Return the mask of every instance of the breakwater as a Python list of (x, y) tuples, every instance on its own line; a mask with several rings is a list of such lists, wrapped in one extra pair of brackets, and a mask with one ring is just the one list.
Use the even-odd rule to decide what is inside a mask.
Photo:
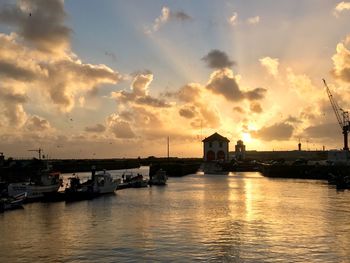
[(148, 160), (142, 163), (150, 166), (150, 175), (154, 175), (159, 169), (166, 171), (167, 175), (170, 177), (179, 177), (184, 176), (190, 174), (196, 173), (199, 169), (202, 162), (202, 158), (156, 158), (158, 159)]
[(33, 159), (23, 160), (15, 160), (10, 158), (4, 161), (0, 168), (0, 181), (11, 182), (18, 182), (22, 181), (33, 180), (39, 175), (41, 170), (45, 169), (48, 163), (51, 167), (51, 170), (63, 173), (90, 172), (93, 165), (97, 171), (105, 169), (108, 170), (120, 170), (138, 168), (141, 166), (151, 166), (150, 170), (153, 175), (159, 168), (165, 170), (169, 176), (182, 176), (196, 172), (200, 166), (201, 160), (200, 158), (163, 158), (149, 157), (147, 158), (97, 159), (78, 159), (44, 160)]

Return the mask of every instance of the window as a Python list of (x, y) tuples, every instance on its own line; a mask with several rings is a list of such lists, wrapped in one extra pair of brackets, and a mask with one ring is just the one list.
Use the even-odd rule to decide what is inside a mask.
[(222, 142), (219, 142), (219, 147), (222, 148), (223, 144)]
[(212, 142), (209, 142), (209, 148), (212, 148)]

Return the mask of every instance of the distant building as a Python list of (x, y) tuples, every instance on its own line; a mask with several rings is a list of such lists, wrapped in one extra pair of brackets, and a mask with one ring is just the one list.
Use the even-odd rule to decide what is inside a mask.
[(217, 133), (215, 133), (201, 141), (203, 142), (203, 159), (206, 161), (214, 161), (218, 160), (227, 161), (229, 157), (229, 143), (230, 141), (225, 137), (224, 137)]
[(246, 148), (242, 140), (238, 140), (236, 145), (235, 146), (235, 158), (238, 160), (244, 160), (245, 158)]
[[(248, 151), (246, 150), (244, 155), (244, 159), (247, 160), (261, 160), (259, 161), (278, 160), (283, 159), (286, 161), (291, 161), (302, 158), (304, 159), (311, 160), (327, 160), (327, 151), (301, 151), (297, 150), (289, 151), (260, 151), (252, 150)], [(229, 153), (231, 157), (232, 158), (236, 158), (238, 159), (235, 151), (233, 151)]]

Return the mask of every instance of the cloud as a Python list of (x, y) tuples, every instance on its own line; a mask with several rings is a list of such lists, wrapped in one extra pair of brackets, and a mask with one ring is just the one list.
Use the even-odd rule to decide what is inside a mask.
[(153, 107), (157, 107), (161, 108), (170, 107), (170, 106), (166, 101), (153, 97), (149, 95), (149, 86), (153, 79), (153, 75), (151, 72), (139, 73), (135, 76), (131, 85), (131, 93), (124, 90), (116, 92), (111, 92), (111, 97), (116, 99), (117, 101), (125, 103), (131, 103)]
[[(200, 109), (199, 110), (202, 116), (201, 120), (203, 120), (201, 124), (204, 127), (208, 127), (214, 129), (218, 128), (221, 124), (221, 120), (219, 111), (215, 108), (211, 108), (206, 105), (201, 105)], [(196, 127), (193, 122), (191, 126)], [(198, 122), (197, 120), (197, 124), (198, 126)]]
[(325, 123), (318, 125), (310, 126), (305, 129), (304, 128), (303, 134), (308, 137), (311, 138), (326, 138), (334, 140), (334, 138), (338, 136), (340, 139), (341, 137), (341, 130), (338, 124), (336, 123)]
[(28, 98), (26, 94), (20, 93), (13, 93), (11, 90), (4, 87), (0, 87), (0, 99), (3, 103), (4, 102), (12, 104), (26, 103), (28, 100)]
[(233, 106), (233, 111), (240, 113), (243, 113), (241, 114), (245, 113), (244, 109), (243, 108), (239, 106), (235, 106), (234, 108)]
[(234, 64), (235, 66), (235, 62), (230, 60), (228, 56), (225, 52), (218, 50), (214, 49), (216, 50), (211, 50), (207, 55), (202, 58), (202, 60), (206, 63), (209, 68), (218, 69), (220, 69), (233, 66)]
[(294, 130), (293, 126), (287, 123), (276, 123), (270, 126), (266, 126), (257, 131), (255, 131), (251, 132), (252, 135), (257, 138), (266, 141), (270, 141), (274, 140), (281, 141), (288, 140), (292, 135)]
[(86, 128), (84, 130), (87, 132), (97, 133), (101, 133), (105, 131), (106, 129), (106, 127), (104, 125), (100, 124), (96, 124), (96, 125), (84, 127)]
[(0, 115), (3, 115), (3, 118), (7, 120), (7, 124), (11, 126), (20, 126), (24, 124), (27, 118), (27, 115), (25, 111), (24, 112), (23, 104), (27, 102), (28, 98), (26, 94), (22, 93), (17, 93), (10, 89), (3, 86), (0, 86), (0, 102), (2, 106), (0, 110)]
[(4, 82), (13, 83), (13, 89), (21, 89), (16, 86), (22, 85), (27, 90), (39, 89), (44, 96), (48, 96), (53, 104), (57, 106), (62, 112), (68, 112), (72, 110), (75, 104), (75, 97), (90, 90), (97, 89), (102, 85), (107, 84), (116, 84), (123, 78), (119, 73), (104, 65), (99, 65), (85, 64), (74, 54), (70, 51), (69, 46), (70, 40), (69, 35), (70, 29), (63, 25), (65, 16), (63, 8), (63, 1), (59, 0), (46, 1), (40, 0), (30, 0), (28, 1), (18, 1), (18, 5), (6, 5), (0, 12), (0, 20), (16, 27), (18, 32), (7, 35), (0, 33), (0, 76)]
[(346, 2), (342, 1), (343, 2), (338, 3), (334, 9), (334, 12), (333, 12), (335, 16), (339, 16), (340, 13), (347, 10), (350, 10), (350, 2)]
[(247, 19), (247, 23), (251, 25), (255, 25), (259, 23), (260, 21), (260, 17), (258, 16), (254, 16), (256, 17), (252, 17)]
[(248, 91), (244, 93), (244, 97), (249, 100), (259, 100), (264, 98), (267, 91), (265, 88), (256, 88), (250, 91)]
[(184, 21), (192, 20), (192, 17), (183, 11), (178, 11), (174, 12), (170, 12), (170, 18), (173, 19)]
[(17, 79), (23, 81), (32, 81), (37, 78), (36, 73), (32, 71), (29, 69), (24, 68), (19, 65), (14, 64), (6, 61), (0, 61), (0, 76), (9, 78), (13, 79)]
[(69, 112), (74, 106), (74, 99), (76, 94), (83, 91), (94, 89), (103, 84), (117, 84), (123, 77), (117, 72), (104, 65), (99, 65), (83, 64), (80, 60), (67, 59), (44, 65), (48, 73), (47, 78), (43, 80), (44, 82), (43, 87), (48, 93), (52, 101), (59, 106), (62, 111)]
[(141, 105), (147, 105), (147, 106), (163, 108), (170, 107), (171, 105), (165, 101), (157, 98), (152, 97), (147, 95), (147, 96), (140, 97), (136, 98), (135, 103)]
[(191, 106), (193, 107), (184, 107), (179, 110), (179, 115), (185, 118), (190, 119), (194, 118), (196, 116), (196, 112), (195, 107)]
[(37, 132), (49, 130), (51, 128), (50, 124), (47, 120), (35, 115), (33, 116), (32, 116), (27, 120), (25, 125), (28, 130), (31, 131)]
[(28, 0), (26, 1), (18, 1), (18, 5), (8, 5), (3, 7), (0, 12), (0, 22), (15, 26), (19, 28), (18, 32), (21, 37), (35, 46), (40, 51), (52, 53), (61, 53), (69, 48), (69, 44), (71, 29), (64, 25), (64, 20), (66, 16), (64, 9), (64, 4), (63, 0), (52, 0), (48, 1), (44, 0)]
[(108, 126), (110, 131), (114, 134), (116, 138), (127, 139), (135, 138), (135, 135), (130, 126), (130, 123), (127, 122), (120, 119), (117, 115), (113, 114), (107, 118), (107, 120)]
[(336, 49), (336, 53), (332, 58), (334, 66), (333, 71), (334, 76), (340, 79), (345, 82), (349, 82), (350, 84), (350, 53), (349, 49), (347, 49), (343, 43), (338, 43)]
[(275, 77), (278, 75), (278, 70), (279, 62), (277, 58), (265, 57), (258, 60), (260, 61), (260, 62), (263, 67), (265, 67), (269, 74), (270, 74)]
[(251, 112), (256, 113), (261, 113), (263, 111), (260, 103), (256, 102), (252, 102), (250, 105), (250, 108)]
[(209, 81), (206, 86), (206, 88), (212, 91), (213, 93), (218, 94), (224, 96), (227, 100), (232, 101), (237, 101), (241, 100), (245, 97), (244, 96), (237, 83), (232, 71), (228, 69), (224, 69), (226, 70), (218, 70), (213, 72), (210, 77)]
[(206, 86), (206, 88), (216, 94), (221, 95), (229, 101), (239, 101), (243, 99), (254, 100), (258, 100), (264, 98), (266, 89), (262, 88), (258, 88), (248, 91), (241, 91), (236, 79), (233, 75), (232, 70), (226, 68), (226, 69), (214, 71), (211, 75), (209, 80)]
[(161, 11), (161, 15), (155, 19), (151, 27), (146, 27), (144, 32), (147, 34), (151, 34), (158, 31), (160, 28), (170, 20), (174, 20), (185, 21), (192, 20), (191, 16), (190, 16), (186, 13), (183, 11), (178, 11), (172, 12), (169, 7), (164, 6)]
[(153, 74), (151, 73), (139, 73), (141, 74), (137, 74), (132, 83), (131, 86), (133, 93), (136, 96), (144, 96), (148, 94), (149, 86), (153, 79)]
[(295, 124), (298, 123), (302, 123), (302, 121), (300, 120), (301, 119), (293, 116), (289, 116), (285, 121), (287, 123)]
[(233, 26), (236, 26), (238, 23), (238, 14), (236, 12), (232, 12), (234, 13), (228, 18), (228, 22)]
[(198, 100), (200, 96), (201, 92), (202, 88), (203, 89), (201, 85), (196, 83), (190, 83), (186, 85), (180, 88), (180, 89), (176, 94), (179, 99), (184, 102), (193, 102)]

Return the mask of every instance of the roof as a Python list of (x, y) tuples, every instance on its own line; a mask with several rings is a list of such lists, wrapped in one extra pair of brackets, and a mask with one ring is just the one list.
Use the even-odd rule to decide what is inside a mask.
[(203, 140), (201, 141), (204, 142), (208, 142), (219, 141), (223, 141), (230, 142), (227, 138), (222, 136), (219, 134), (215, 132), (215, 133), (208, 137), (207, 137)]

